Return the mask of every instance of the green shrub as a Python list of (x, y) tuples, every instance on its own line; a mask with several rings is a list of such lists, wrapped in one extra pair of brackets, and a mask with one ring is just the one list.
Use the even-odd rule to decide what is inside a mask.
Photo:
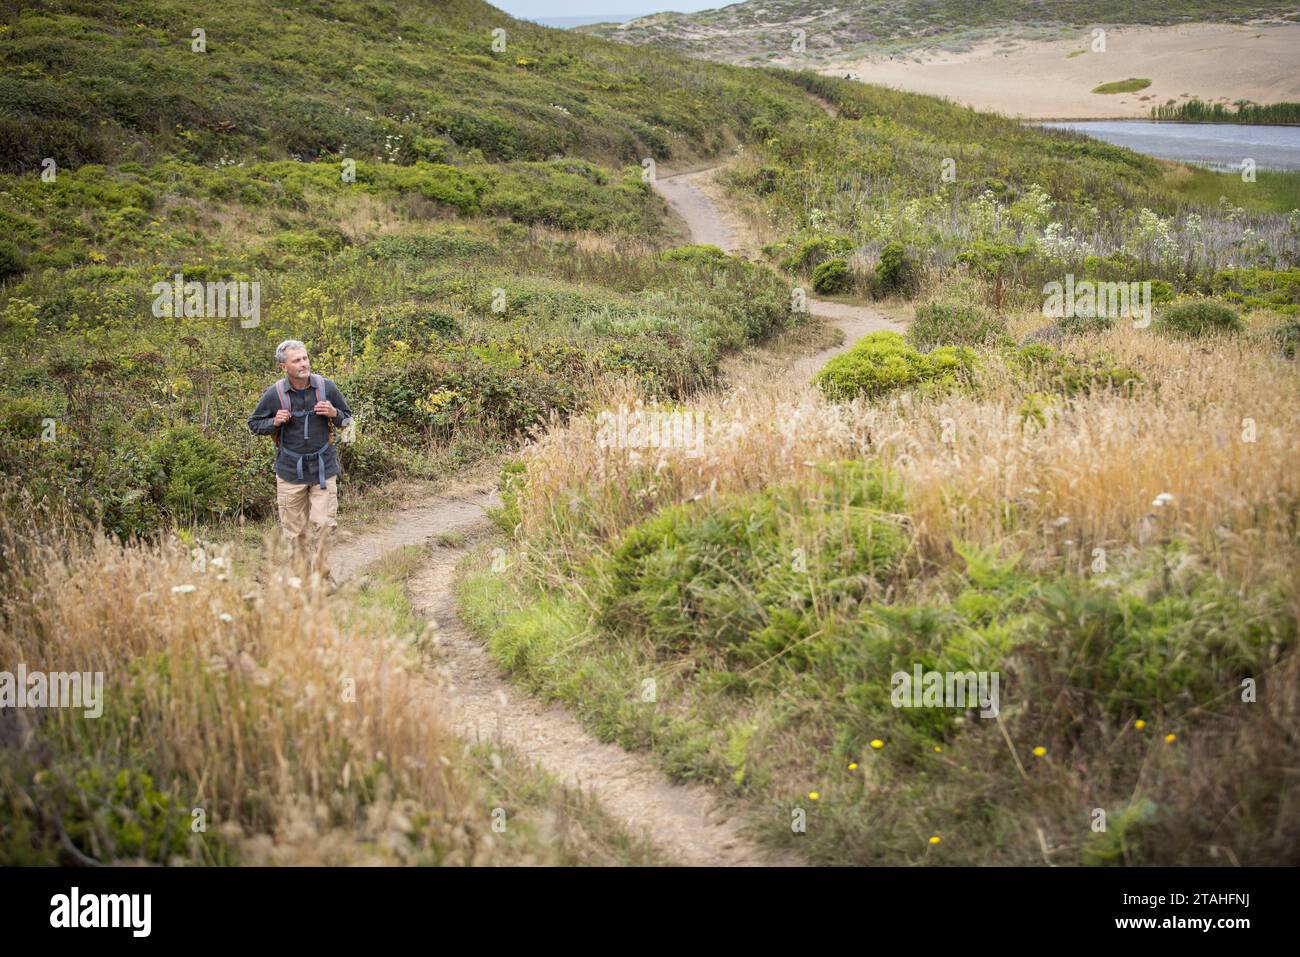
[(425, 347), (439, 338), (448, 338), (458, 336), (460, 332), (460, 325), (455, 317), (420, 303), (410, 302), (396, 304), (381, 311), (368, 337), (372, 348), (384, 348), (397, 339), (415, 348)]
[(200, 429), (190, 426), (177, 426), (160, 434), (147, 446), (147, 458), (152, 471), (155, 498), (173, 517), (182, 522), (213, 517), (234, 509), (235, 474), (229, 454), (215, 441), (204, 436)]
[(1034, 693), (1067, 683), (1076, 692), (1087, 692), (1099, 712), (1118, 722), (1128, 715), (1210, 705), (1222, 696), (1224, 687), (1239, 685), (1241, 677), (1265, 673), (1280, 651), (1297, 641), (1295, 612), (1285, 609), (1274, 589), (1262, 588), (1244, 595), (1212, 574), (1202, 574), (1176, 588), (1161, 581), (1159, 563), (1153, 564), (1127, 588), (1093, 580), (1065, 577), (1041, 585), (1031, 606), (1035, 618), (1026, 621), (1028, 636), (1046, 658), (1027, 675), (1026, 699), (1045, 700)]
[(719, 247), (712, 244), (689, 244), (666, 250), (660, 254), (662, 260), (672, 262), (681, 262), (711, 264), (717, 263), (728, 258), (728, 254)]
[(919, 282), (919, 267), (917, 261), (910, 255), (902, 242), (896, 240), (888, 243), (882, 248), (875, 273), (876, 290), (879, 295), (893, 295), (910, 296), (914, 294)]
[(1265, 308), (1292, 315), (1300, 313), (1300, 268), (1273, 270), (1261, 268), (1221, 270), (1209, 281), (1208, 291), (1226, 301), (1248, 308)]
[(1031, 391), (1062, 394), (1068, 396), (1111, 387), (1132, 387), (1143, 381), (1140, 374), (1130, 369), (1111, 365), (1102, 359), (1080, 359), (1044, 344), (1030, 344), (1012, 354), (1012, 359)]
[(863, 337), (852, 348), (831, 359), (813, 379), (830, 400), (845, 400), (858, 396), (875, 397), (894, 390), (916, 386), (939, 390), (968, 379), (975, 366), (975, 354), (966, 347), (939, 347), (927, 353), (920, 352), (906, 342), (902, 335), (892, 332), (875, 332)]
[(844, 259), (832, 259), (818, 265), (813, 271), (812, 280), (814, 291), (821, 294), (835, 294), (847, 291), (853, 285), (853, 276), (848, 264)]
[(1144, 89), (1151, 85), (1151, 80), (1147, 78), (1130, 78), (1120, 81), (1113, 81), (1101, 84), (1095, 88), (1091, 92), (1095, 94), (1115, 94), (1133, 92)]
[(75, 793), (67, 803), (63, 824), (69, 837), (84, 853), (93, 854), (97, 849), (107, 860), (141, 858), (158, 864), (166, 863), (171, 854), (185, 853), (190, 833), (190, 810), (156, 787), (151, 775), (137, 770), (122, 769), (110, 777), (99, 768), (91, 766), (76, 773), (74, 785)]
[(1070, 335), (1083, 335), (1108, 331), (1114, 327), (1115, 318), (1105, 312), (1100, 312), (1094, 315), (1085, 315), (1075, 314), (1063, 316), (1056, 321), (1056, 326), (1062, 333)]
[(842, 258), (852, 254), (857, 246), (850, 236), (817, 236), (803, 241), (793, 252), (780, 261), (779, 266), (787, 271), (806, 276), (820, 264), (831, 258)]
[[(835, 595), (839, 601), (861, 600), (877, 593), (898, 570), (910, 542), (902, 515), (904, 500), (895, 479), (874, 466), (857, 461), (825, 464), (815, 482), (732, 496), (713, 503), (692, 503), (669, 507), (625, 532), (610, 557), (607, 582), (598, 596), (600, 621), (615, 634), (642, 634), (659, 649), (688, 654), (697, 649), (720, 650), (732, 664), (756, 664), (780, 653), (789, 666), (805, 666), (814, 650), (807, 639), (816, 632), (818, 595)], [(791, 561), (792, 544), (801, 550), (799, 561)]]
[(373, 259), (386, 260), (397, 258), (419, 261), (429, 261), (489, 254), (497, 249), (492, 242), (467, 230), (458, 229), (452, 231), (429, 234), (399, 234), (380, 237), (366, 247), (366, 254)]
[(770, 165), (763, 165), (749, 174), (736, 176), (735, 180), (743, 189), (747, 189), (759, 195), (766, 195), (776, 192), (779, 186), (783, 173), (781, 168)]
[(907, 331), (907, 339), (920, 351), (927, 351), (936, 346), (953, 345), (978, 346), (998, 346), (1010, 344), (1011, 338), (1003, 321), (979, 308), (957, 303), (931, 302), (917, 308), (912, 322)]
[[(191, 808), (157, 785), (151, 775), (133, 768), (120, 768), (79, 754), (59, 761), (47, 742), (39, 749), (40, 761), (31, 760), (31, 749), (9, 749), (0, 763), (0, 784), (6, 796), (0, 803), (0, 866), (66, 864), (69, 846), (81, 854), (105, 862), (146, 862), (164, 866), (176, 855), (184, 857), (191, 850)], [(213, 834), (202, 837), (216, 846), (220, 839)]]
[(1151, 300), (1153, 304), (1161, 304), (1171, 302), (1175, 296), (1175, 291), (1173, 286), (1169, 282), (1159, 279), (1151, 280)]
[(45, 403), (30, 396), (13, 396), (0, 400), (0, 434), (6, 438), (39, 438), (43, 430), (43, 420), (51, 414), (51, 408)]
[(1162, 312), (1155, 325), (1158, 330), (1167, 334), (1189, 338), (1200, 338), (1213, 335), (1230, 334), (1241, 330), (1242, 324), (1238, 313), (1231, 308), (1212, 301), (1192, 301), (1171, 306)]
[(1300, 344), (1300, 318), (1274, 328), (1271, 333), (1272, 337), (1277, 343), (1282, 354), (1289, 359), (1295, 358)]
[(0, 283), (22, 273), (26, 267), (24, 259), (18, 250), (12, 243), (0, 241)]

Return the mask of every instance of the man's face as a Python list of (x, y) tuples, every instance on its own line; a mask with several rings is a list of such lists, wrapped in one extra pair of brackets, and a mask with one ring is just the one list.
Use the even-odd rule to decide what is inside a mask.
[(287, 351), (285, 361), (280, 363), (281, 367), (292, 380), (301, 380), (309, 376), (310, 366), (310, 361), (306, 350), (300, 349), (295, 349)]

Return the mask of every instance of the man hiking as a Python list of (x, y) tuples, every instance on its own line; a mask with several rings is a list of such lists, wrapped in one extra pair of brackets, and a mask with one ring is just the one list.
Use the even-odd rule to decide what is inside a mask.
[[(310, 372), (310, 362), (305, 344), (296, 340), (285, 340), (276, 347), (276, 358), (286, 377), (266, 389), (248, 422), (251, 433), (272, 436), (276, 443), (277, 504), (282, 531), (291, 548), (295, 565), (305, 574), (319, 573), (330, 594), (337, 589), (328, 568), (328, 543), (336, 526), (338, 461), (332, 430), (346, 428), (353, 416), (335, 382)], [(316, 547), (308, 554), (308, 521), (316, 528)]]

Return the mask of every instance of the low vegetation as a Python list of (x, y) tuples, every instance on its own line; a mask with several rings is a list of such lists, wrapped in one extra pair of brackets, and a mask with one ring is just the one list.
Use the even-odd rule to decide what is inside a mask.
[[(901, 337), (875, 333), (817, 374), (845, 391), (830, 402), (817, 390), (777, 391), (742, 382), (735, 392), (688, 403), (700, 440), (651, 450), (611, 448), (587, 415), (541, 437), (507, 473), (503, 523), (516, 538), (507, 575), (480, 563), (463, 585), (461, 602), (499, 660), (537, 693), (565, 702), (600, 736), (655, 752), (670, 773), (747, 797), (767, 838), (826, 863), (1091, 864), (1293, 863), (1297, 818), (1283, 779), (1294, 756), (1299, 557), (1291, 515), (1300, 496), (1293, 448), (1295, 367), (1261, 336), (1198, 351), (1189, 368), (1189, 343), (1120, 323), (1061, 348), (980, 346), (951, 388), (880, 387), (881, 371), (912, 370), (921, 358)], [(890, 676), (921, 671), (1000, 673), (1001, 705), (996, 719), (974, 707), (896, 707)], [(791, 810), (807, 812), (807, 833), (791, 831)]]
[(1147, 88), (1151, 85), (1151, 80), (1147, 78), (1131, 78), (1121, 81), (1114, 81), (1101, 84), (1090, 91), (1095, 94), (1116, 94), (1134, 92)]
[(1175, 167), (1081, 135), (1036, 128), (934, 99), (806, 72), (784, 75), (836, 109), (839, 118), (823, 118), (747, 149), (723, 181), (759, 232), (768, 261), (802, 281), (822, 260), (842, 259), (855, 277), (854, 291), (878, 297), (939, 297), (954, 286), (969, 291), (971, 304), (999, 311), (1043, 304), (1043, 286), (1071, 275), (1096, 281), (1151, 281), (1174, 295), (1212, 295), (1219, 273), (1251, 270), (1288, 274), (1300, 261), (1300, 173), (1261, 173), (1257, 183), (1243, 183), (1240, 176)]
[(927, 351), (937, 346), (985, 346), (1011, 343), (1005, 322), (981, 308), (960, 303), (931, 302), (917, 307), (906, 334), (908, 341), (919, 350)]
[(830, 399), (848, 399), (860, 396), (874, 397), (897, 389), (924, 386), (926, 390), (940, 391), (959, 382), (972, 371), (975, 361), (974, 353), (959, 347), (940, 347), (928, 352), (920, 352), (908, 344), (900, 334), (891, 332), (875, 332), (862, 337), (850, 349), (831, 360), (818, 374), (816, 382)]
[(1242, 330), (1242, 322), (1236, 311), (1224, 305), (1210, 301), (1195, 301), (1175, 304), (1162, 312), (1157, 323), (1157, 328), (1170, 334), (1193, 338), (1233, 333)]

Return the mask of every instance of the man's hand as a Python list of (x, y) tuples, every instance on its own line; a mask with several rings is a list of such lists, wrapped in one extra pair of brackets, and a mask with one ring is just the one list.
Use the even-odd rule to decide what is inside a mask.
[(327, 400), (322, 400), (315, 404), (314, 410), (316, 414), (323, 415), (332, 419), (338, 416), (338, 410)]
[(275, 413), (274, 424), (280, 425), (287, 421), (292, 417), (292, 413), (288, 410), (280, 409)]

